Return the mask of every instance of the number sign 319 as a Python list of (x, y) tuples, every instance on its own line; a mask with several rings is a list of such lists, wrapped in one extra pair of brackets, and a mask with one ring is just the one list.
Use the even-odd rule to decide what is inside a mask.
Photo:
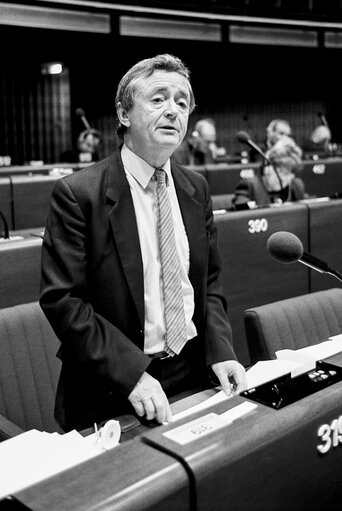
[(342, 444), (342, 415), (335, 419), (329, 424), (325, 424), (321, 425), (318, 430), (318, 436), (322, 443), (317, 446), (318, 451), (322, 454), (327, 453), (331, 447), (336, 447)]

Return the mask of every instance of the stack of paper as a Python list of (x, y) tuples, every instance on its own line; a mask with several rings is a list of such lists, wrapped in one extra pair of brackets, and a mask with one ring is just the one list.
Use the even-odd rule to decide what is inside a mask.
[(328, 338), (329, 340), (321, 343), (296, 350), (286, 349), (277, 351), (275, 354), (277, 358), (276, 360), (268, 360), (258, 362), (248, 370), (247, 374), (248, 388), (252, 388), (288, 373), (293, 377), (315, 368), (317, 361), (334, 355), (342, 351), (342, 334)]
[(57, 433), (47, 433), (38, 431), (34, 429), (0, 443), (0, 499), (80, 463), (84, 462), (88, 459), (100, 454), (101, 451), (95, 447), (84, 438), (75, 430), (65, 434), (61, 435)]

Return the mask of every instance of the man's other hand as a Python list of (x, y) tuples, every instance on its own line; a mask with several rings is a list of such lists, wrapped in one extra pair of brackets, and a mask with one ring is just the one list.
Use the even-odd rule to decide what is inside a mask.
[(238, 394), (247, 388), (247, 381), (246, 377), (245, 368), (238, 362), (234, 360), (228, 360), (212, 364), (212, 369), (219, 380), (223, 391), (229, 396), (232, 394)]

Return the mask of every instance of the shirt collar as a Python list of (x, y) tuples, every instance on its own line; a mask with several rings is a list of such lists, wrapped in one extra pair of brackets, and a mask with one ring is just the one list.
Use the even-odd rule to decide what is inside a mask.
[[(123, 144), (121, 151), (121, 155), (124, 167), (126, 172), (133, 176), (144, 189), (146, 188), (154, 174), (155, 168), (150, 165), (136, 154), (128, 148), (126, 144)], [(171, 178), (171, 170), (170, 159), (169, 158), (165, 164), (162, 167), (165, 171), (167, 175), (167, 181), (170, 182)]]

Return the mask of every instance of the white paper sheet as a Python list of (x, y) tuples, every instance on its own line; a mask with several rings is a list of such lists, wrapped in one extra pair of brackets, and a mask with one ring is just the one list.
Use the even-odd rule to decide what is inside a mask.
[(62, 435), (55, 433), (50, 434), (33, 429), (22, 434), (0, 443), (0, 498), (2, 498), (40, 481), (100, 454), (99, 450), (95, 448), (88, 442), (75, 430)]

